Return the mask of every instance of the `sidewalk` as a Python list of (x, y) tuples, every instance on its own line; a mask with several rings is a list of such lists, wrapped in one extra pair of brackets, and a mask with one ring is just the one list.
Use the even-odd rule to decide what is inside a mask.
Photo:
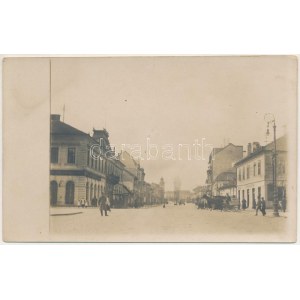
[(70, 207), (50, 207), (50, 216), (60, 216), (71, 215), (82, 214), (86, 208)]
[[(254, 215), (255, 217), (256, 213), (256, 211), (255, 209), (251, 209), (247, 208), (249, 209), (241, 210), (239, 211), (243, 214), (250, 215)], [(265, 217), (274, 217), (273, 214), (273, 209), (266, 209), (266, 213)], [(288, 213), (287, 211), (285, 212), (279, 211), (279, 216), (282, 217), (286, 218), (288, 217)], [(261, 217), (263, 216), (261, 211), (258, 211), (258, 215), (256, 216)]]

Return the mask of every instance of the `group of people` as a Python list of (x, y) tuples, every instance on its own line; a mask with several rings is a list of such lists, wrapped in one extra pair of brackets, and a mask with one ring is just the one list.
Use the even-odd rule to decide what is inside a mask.
[(261, 199), (259, 196), (256, 204), (256, 216), (258, 215), (258, 211), (260, 210), (264, 217), (266, 214), (266, 203), (263, 197)]
[(88, 202), (86, 200), (82, 199), (83, 200), (78, 200), (78, 208), (82, 207), (83, 208), (87, 208), (88, 206)]
[[(256, 209), (256, 216), (258, 215), (258, 211), (262, 211), (261, 212), (264, 217), (266, 214), (266, 203), (264, 197), (260, 197), (259, 195), (257, 202), (254, 200), (253, 204), (253, 208)], [(242, 208), (244, 211), (247, 207), (247, 202), (244, 198), (242, 201)]]
[[(111, 207), (109, 197), (107, 196), (102, 195), (99, 199), (99, 201), (98, 202), (101, 215), (102, 216), (108, 216), (107, 211), (111, 212)], [(87, 200), (81, 199), (83, 200), (78, 200), (78, 208), (83, 207), (81, 208), (86, 208), (88, 207), (88, 203)], [(95, 199), (92, 200), (97, 202), (97, 200)]]

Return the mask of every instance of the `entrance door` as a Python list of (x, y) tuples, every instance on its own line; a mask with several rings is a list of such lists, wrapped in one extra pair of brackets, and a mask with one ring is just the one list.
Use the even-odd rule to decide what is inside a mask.
[(58, 185), (56, 181), (51, 181), (50, 186), (50, 204), (52, 205), (56, 205), (57, 203), (57, 199)]
[(74, 198), (75, 186), (73, 181), (68, 181), (66, 185), (65, 203), (66, 204), (71, 205), (69, 204), (74, 204)]

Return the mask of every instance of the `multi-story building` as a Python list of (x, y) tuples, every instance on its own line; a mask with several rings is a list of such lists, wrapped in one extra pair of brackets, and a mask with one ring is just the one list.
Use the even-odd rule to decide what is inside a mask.
[[(60, 121), (60, 115), (51, 115), (51, 123), (50, 176), (50, 201), (51, 205), (77, 205), (78, 201), (86, 201), (88, 205), (97, 205), (97, 200), (106, 190), (106, 177), (107, 159), (105, 158), (94, 160), (90, 155), (90, 149), (97, 141), (88, 134), (81, 131), (65, 123)], [(100, 155), (100, 153), (95, 151), (96, 154)]]
[(151, 186), (152, 195), (151, 193), (152, 204), (159, 204), (163, 203), (162, 195), (164, 195), (163, 193), (162, 186), (160, 184), (156, 183), (152, 183)]
[[(252, 144), (249, 142), (248, 147), (247, 156), (237, 162), (235, 165), (237, 169), (237, 188), (238, 198), (241, 202), (245, 198), (248, 207), (254, 208), (257, 200), (258, 196), (263, 197), (266, 201), (267, 208), (271, 208), (273, 205), (273, 157), (274, 142), (270, 143), (265, 146), (261, 146), (256, 142)], [(279, 201), (286, 197), (287, 175), (287, 140), (286, 135), (276, 140), (277, 152), (277, 169), (276, 167), (278, 194)]]
[(122, 151), (119, 156), (120, 161), (124, 164), (123, 180), (122, 182), (127, 189), (130, 193), (127, 204), (130, 206), (135, 206), (135, 207), (144, 205), (145, 201), (145, 173), (143, 168), (141, 168), (140, 163), (135, 160), (127, 151)]
[(242, 159), (243, 155), (243, 146), (237, 146), (230, 143), (224, 148), (213, 148), (213, 149), (209, 157), (209, 161), (208, 165), (207, 176), (206, 184), (208, 185), (209, 194), (214, 196), (220, 194), (218, 188), (218, 182), (217, 177), (221, 174), (225, 172), (231, 172), (235, 168), (234, 165), (238, 160)]
[(125, 166), (119, 158), (119, 156), (115, 153), (115, 149), (111, 148), (109, 140), (109, 134), (106, 129), (101, 130), (97, 130), (93, 129), (93, 139), (97, 142), (98, 148), (105, 160), (105, 169), (106, 186), (105, 191), (110, 200), (112, 207), (123, 207), (126, 202), (125, 200), (128, 190), (122, 185), (123, 179), (123, 174)]

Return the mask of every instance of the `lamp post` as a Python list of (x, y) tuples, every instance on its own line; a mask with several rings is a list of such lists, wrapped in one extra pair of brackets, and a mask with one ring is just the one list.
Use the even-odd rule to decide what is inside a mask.
[(267, 123), (267, 133), (265, 134), (269, 135), (270, 134), (269, 129), (269, 123), (273, 124), (273, 128), (274, 146), (272, 158), (273, 174), (273, 216), (278, 217), (279, 217), (278, 206), (278, 200), (277, 181), (277, 176), (276, 172), (277, 168), (277, 158), (276, 139), (276, 124), (274, 115), (270, 113), (266, 114), (264, 118)]

